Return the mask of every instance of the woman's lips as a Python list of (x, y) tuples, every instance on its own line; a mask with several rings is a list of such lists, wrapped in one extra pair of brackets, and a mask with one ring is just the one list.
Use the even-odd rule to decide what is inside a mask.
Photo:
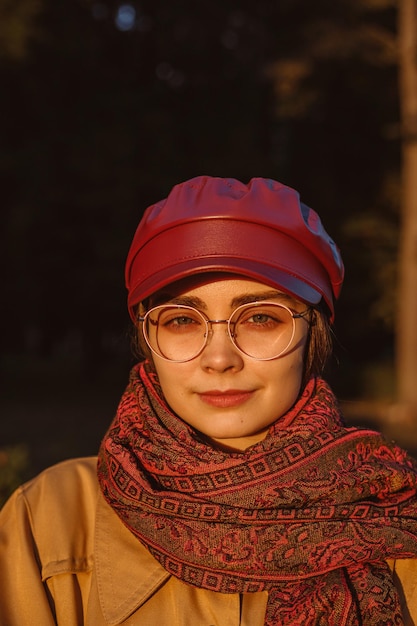
[(198, 394), (201, 400), (207, 404), (219, 408), (225, 408), (234, 407), (244, 403), (251, 398), (253, 393), (252, 391), (238, 390), (228, 390), (223, 392), (221, 391), (213, 390)]

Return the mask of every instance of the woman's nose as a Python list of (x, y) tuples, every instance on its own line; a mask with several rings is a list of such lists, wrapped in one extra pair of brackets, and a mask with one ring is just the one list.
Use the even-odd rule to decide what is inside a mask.
[(207, 343), (200, 357), (200, 361), (202, 368), (220, 372), (232, 369), (240, 370), (244, 362), (241, 354), (233, 343), (226, 328), (221, 324), (212, 324), (208, 332)]

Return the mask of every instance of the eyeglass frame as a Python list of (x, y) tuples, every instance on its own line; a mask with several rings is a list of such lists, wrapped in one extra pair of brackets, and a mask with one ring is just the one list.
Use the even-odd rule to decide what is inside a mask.
[[(280, 303), (269, 301), (255, 301), (240, 305), (234, 309), (228, 319), (212, 320), (208, 319), (205, 313), (192, 306), (172, 303), (167, 303), (155, 306), (148, 310), (144, 316), (137, 316), (136, 323), (144, 323), (150, 314), (159, 309), (163, 309), (169, 307), (194, 311), (198, 313), (206, 324), (206, 331), (203, 336), (205, 340), (202, 346), (195, 355), (186, 359), (177, 360), (168, 358), (158, 352), (152, 347), (146, 329), (146, 325), (142, 327), (143, 336), (149, 348), (155, 355), (164, 360), (173, 363), (183, 363), (191, 361), (199, 356), (207, 346), (209, 340), (209, 336), (213, 333), (212, 324), (227, 324), (227, 334), (232, 344), (239, 352), (247, 357), (257, 361), (269, 361), (279, 358), (285, 354), (291, 346), (294, 339), (296, 329), (294, 320), (299, 319), (306, 319), (305, 316), (314, 308), (310, 305), (302, 312), (294, 312), (287, 306)], [(235, 342), (233, 333), (231, 329), (231, 320), (238, 310), (260, 305), (271, 305), (283, 308), (288, 312), (293, 320), (293, 328), (290, 340), (286, 346), (281, 352), (274, 356), (265, 358), (255, 357), (243, 351)], [(308, 324), (311, 324), (311, 320), (306, 320)]]

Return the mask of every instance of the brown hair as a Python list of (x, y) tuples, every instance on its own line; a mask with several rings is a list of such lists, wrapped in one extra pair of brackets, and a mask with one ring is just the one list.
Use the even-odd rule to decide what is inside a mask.
[(325, 367), (331, 355), (333, 347), (332, 331), (326, 306), (320, 305), (311, 309), (311, 313), (309, 335), (306, 347), (304, 362), (304, 366), (303, 387), (312, 376), (318, 376), (322, 375)]

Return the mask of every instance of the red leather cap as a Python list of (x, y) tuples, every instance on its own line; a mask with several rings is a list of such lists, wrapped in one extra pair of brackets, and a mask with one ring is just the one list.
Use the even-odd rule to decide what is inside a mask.
[(339, 295), (343, 280), (344, 268), (338, 248), (324, 229), (317, 213), (299, 201), (298, 192), (276, 181), (255, 177), (246, 185), (235, 179), (200, 176), (175, 186), (167, 198), (149, 207), (140, 222), (133, 239), (127, 258), (125, 275), (128, 292), (128, 309), (133, 319), (136, 304), (167, 285), (182, 278), (204, 272), (218, 271), (238, 274), (277, 288), (306, 303), (317, 304), (323, 297), (334, 317), (334, 301)]

